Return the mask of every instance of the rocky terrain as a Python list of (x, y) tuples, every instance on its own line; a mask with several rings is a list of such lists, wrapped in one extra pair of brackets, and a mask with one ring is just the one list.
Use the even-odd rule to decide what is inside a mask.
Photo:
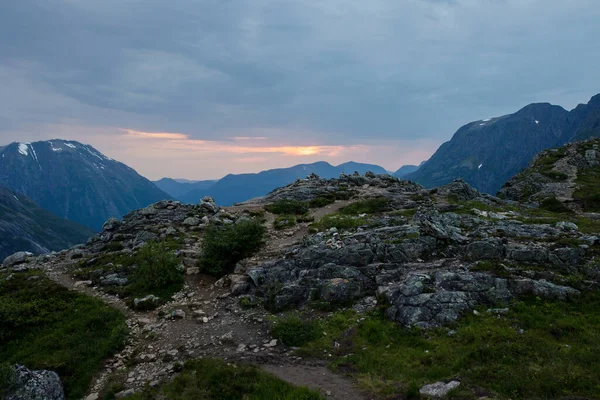
[(530, 163), (528, 168), (510, 179), (502, 188), (499, 193), (500, 197), (521, 202), (540, 203), (547, 202), (552, 199), (557, 200), (573, 211), (580, 211), (595, 212), (600, 211), (600, 192), (597, 188), (598, 177), (600, 176), (600, 139), (592, 139), (585, 141), (572, 143), (562, 147), (546, 150), (535, 156)]
[[(360, 399), (375, 398), (351, 380), (326, 370), (327, 358), (304, 357), (272, 334), (272, 321), (287, 310), (304, 310), (314, 317), (327, 316), (330, 310), (350, 310), (358, 321), (369, 320), (371, 313), (380, 312), (400, 328), (417, 328), (426, 332), (454, 326), (463, 319), (487, 309), (499, 318), (509, 312), (507, 306), (512, 300), (530, 296), (545, 301), (571, 301), (596, 288), (600, 280), (600, 222), (577, 214), (555, 213), (510, 200), (482, 194), (460, 179), (432, 190), (391, 176), (366, 173), (323, 179), (313, 174), (261, 197), (232, 207), (218, 207), (210, 197), (193, 206), (164, 200), (126, 215), (122, 220), (108, 219), (101, 232), (84, 244), (55, 254), (32, 258), (22, 254), (4, 261), (4, 275), (36, 271), (69, 288), (105, 301), (125, 313), (130, 330), (127, 347), (108, 360), (95, 378), (87, 399), (98, 399), (117, 380), (120, 398), (161, 386), (180, 370), (179, 362), (200, 357), (215, 357), (232, 362), (249, 362), (260, 366), (289, 382), (318, 389), (331, 398)], [(266, 243), (261, 251), (237, 263), (234, 269), (218, 279), (204, 273), (201, 250), (206, 233), (213, 226), (234, 226), (258, 220), (267, 227)], [(174, 294), (148, 293), (140, 297), (128, 290), (135, 281), (136, 266), (126, 261), (143, 252), (146, 243), (161, 243), (176, 256), (186, 282)], [(422, 396), (436, 398), (458, 388), (461, 380), (433, 381), (420, 389)], [(292, 216), (277, 210), (293, 208), (302, 209)], [(331, 353), (346, 346), (334, 340)], [(460, 386), (475, 393), (480, 389)]]

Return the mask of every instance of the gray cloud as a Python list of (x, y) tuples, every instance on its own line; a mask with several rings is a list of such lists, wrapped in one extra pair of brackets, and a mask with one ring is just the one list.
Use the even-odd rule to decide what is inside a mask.
[[(195, 138), (218, 138), (237, 132), (272, 129), (278, 140), (295, 142), (312, 138), (324, 143), (354, 143), (363, 140), (409, 140), (418, 138), (446, 140), (462, 123), (513, 111), (531, 101), (550, 101), (570, 108), (599, 91), (600, 52), (596, 51), (600, 28), (600, 6), (596, 0), (427, 0), (350, 2), (339, 0), (171, 0), (22, 0), (0, 2), (0, 83), (7, 88), (0, 100), (0, 138), (4, 142), (18, 139), (15, 134), (70, 120), (82, 125), (107, 125), (149, 131), (184, 132)], [(307, 132), (304, 138), (286, 137), (286, 130)]]

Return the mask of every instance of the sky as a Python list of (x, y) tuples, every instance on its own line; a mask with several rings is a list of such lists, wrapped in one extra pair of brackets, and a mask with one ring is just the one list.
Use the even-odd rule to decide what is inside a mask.
[(514, 112), (531, 102), (549, 102), (571, 109), (600, 91), (600, 23), (600, 1), (594, 0), (161, 0), (0, 0), (0, 144), (61, 138), (90, 144), (105, 154), (126, 163), (148, 178), (217, 179), (229, 173), (252, 172), (323, 160), (336, 164), (351, 161), (375, 163), (393, 171), (406, 164), (417, 164), (428, 157), (461, 126), (469, 122)]

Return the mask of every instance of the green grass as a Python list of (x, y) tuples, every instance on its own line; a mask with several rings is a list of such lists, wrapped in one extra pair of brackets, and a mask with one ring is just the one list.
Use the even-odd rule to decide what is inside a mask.
[(573, 197), (581, 204), (585, 211), (592, 212), (596, 212), (600, 211), (600, 167), (594, 167), (586, 170), (580, 170), (577, 179), (576, 178), (577, 188), (574, 193)]
[(390, 207), (389, 205), (390, 201), (388, 198), (381, 197), (377, 198), (358, 201), (354, 203), (348, 205), (340, 209), (340, 214), (345, 215), (351, 215), (370, 214), (381, 213), (387, 211), (389, 211)]
[(218, 226), (213, 224), (208, 226), (204, 234), (202, 245), (202, 254), (199, 265), (202, 270), (213, 275), (220, 276), (232, 272), (235, 268), (236, 263), (256, 253), (265, 243), (266, 229), (260, 220), (247, 220), (238, 223)]
[(20, 363), (31, 369), (44, 369), (54, 371), (58, 373), (64, 386), (67, 398), (76, 399), (83, 397), (94, 375), (102, 366), (103, 360), (117, 351), (124, 343), (127, 333), (124, 315), (101, 301), (66, 289), (41, 276), (37, 279), (28, 281), (28, 277), (41, 274), (35, 272), (17, 274), (9, 281), (2, 280), (0, 287), (0, 360), (11, 364)]
[(283, 215), (278, 217), (277, 217), (273, 223), (273, 227), (277, 230), (281, 230), (283, 229), (290, 228), (296, 225), (296, 217), (291, 215)]
[(171, 382), (165, 384), (157, 389), (150, 389), (129, 398), (133, 400), (167, 399), (172, 400), (232, 400), (236, 399), (247, 400), (323, 400), (322, 396), (315, 392), (305, 388), (295, 387), (253, 366), (229, 364), (219, 360), (209, 359), (202, 359), (186, 362), (181, 373)]
[(330, 228), (334, 227), (338, 229), (355, 229), (359, 227), (367, 224), (367, 219), (363, 217), (356, 217), (347, 215), (333, 214), (326, 215), (320, 220), (312, 224), (313, 228), (321, 231), (330, 229)]
[(444, 328), (428, 332), (412, 329), (404, 329), (375, 312), (362, 321), (353, 311), (342, 311), (323, 321), (321, 327), (326, 334), (301, 348), (299, 355), (320, 357), (330, 353), (333, 368), (353, 374), (365, 388), (385, 398), (395, 398), (399, 395), (408, 395), (416, 387), (442, 380), (458, 378), (463, 384), (460, 392), (468, 398), (476, 398), (468, 388), (480, 388), (504, 398), (516, 399), (573, 397), (596, 398), (600, 395), (600, 324), (600, 293), (586, 294), (574, 303), (552, 302), (531, 298), (510, 303), (510, 312), (500, 318), (483, 310), (479, 316), (471, 315), (464, 318), (454, 328), (455, 334), (450, 337)]
[(572, 210), (567, 207), (561, 202), (554, 197), (548, 197), (550, 198), (543, 199), (540, 203), (540, 208), (554, 213), (572, 213)]
[(279, 200), (266, 206), (265, 205), (265, 210), (274, 214), (283, 215), (301, 215), (307, 213), (309, 209), (308, 203), (302, 201), (292, 200)]

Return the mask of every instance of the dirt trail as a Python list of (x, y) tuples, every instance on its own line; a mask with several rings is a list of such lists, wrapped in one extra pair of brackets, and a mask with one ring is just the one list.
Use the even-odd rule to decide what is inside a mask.
[[(140, 389), (145, 385), (169, 378), (174, 372), (176, 362), (202, 357), (213, 357), (235, 362), (245, 362), (254, 364), (292, 384), (309, 387), (320, 391), (330, 399), (369, 399), (356, 388), (351, 380), (330, 371), (323, 365), (294, 356), (289, 348), (274, 342), (270, 335), (268, 321), (271, 314), (261, 308), (246, 309), (240, 306), (238, 298), (231, 296), (228, 285), (222, 285), (212, 277), (203, 275), (187, 275), (184, 289), (170, 302), (149, 313), (131, 310), (120, 297), (107, 294), (82, 282), (77, 282), (69, 272), (73, 267), (73, 262), (66, 260), (62, 263), (54, 263), (46, 272), (51, 279), (68, 288), (102, 300), (126, 315), (131, 332), (128, 344), (124, 350), (105, 362), (105, 367), (95, 378), (91, 388), (89, 400), (101, 393), (111, 375), (118, 374), (127, 365), (126, 373), (121, 373), (126, 388)], [(272, 234), (263, 255), (279, 253), (308, 233), (308, 226), (303, 224), (289, 231), (279, 231)], [(327, 214), (336, 212), (350, 202), (339, 201), (326, 207), (311, 211), (311, 215), (318, 219)], [(174, 310), (183, 311), (183, 316), (169, 317)]]

